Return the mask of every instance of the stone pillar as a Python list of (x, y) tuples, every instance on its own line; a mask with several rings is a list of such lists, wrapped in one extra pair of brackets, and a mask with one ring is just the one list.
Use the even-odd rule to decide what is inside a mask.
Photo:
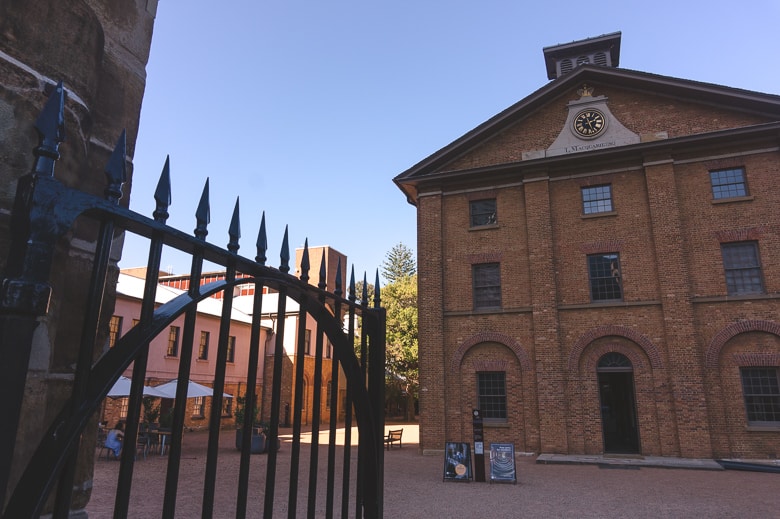
[(418, 201), (418, 223), (417, 242), (418, 258), (424, 258), (424, 261), (418, 261), (418, 322), (420, 389), (419, 395), (420, 417), (420, 447), (423, 451), (442, 450), (446, 436), (446, 407), (445, 390), (449, 359), (445, 356), (443, 314), (443, 281), (442, 204), (442, 195), (420, 197)]
[(694, 458), (711, 458), (712, 453), (705, 394), (703, 386), (702, 356), (695, 332), (693, 307), (690, 299), (691, 284), (682, 237), (682, 224), (676, 187), (673, 161), (666, 156), (646, 160), (644, 165), (652, 227), (655, 260), (658, 266), (658, 280), (665, 328), (664, 340), (666, 348), (675, 351), (675, 360), (669, 367), (679, 442), (680, 456)]
[(567, 453), (568, 449), (566, 429), (567, 403), (565, 396), (565, 370), (558, 330), (557, 295), (555, 272), (549, 184), (548, 177), (544, 177), (525, 182), (526, 220), (528, 240), (532, 302), (534, 349), (535, 353), (541, 452), (550, 453)]
[[(0, 251), (7, 251), (9, 243), (9, 218), (18, 179), (30, 172), (33, 162), (32, 149), (38, 144), (33, 125), (55, 84), (62, 79), (66, 90), (65, 125), (66, 141), (59, 147), (62, 158), (55, 167), (55, 176), (64, 183), (101, 196), (106, 186), (103, 169), (124, 127), (127, 131), (128, 157), (132, 157), (137, 133), (157, 0), (131, 0), (124, 2), (106, 2), (99, 0), (8, 0), (0, 4), (0, 172)], [(81, 315), (91, 268), (91, 259), (97, 227), (80, 221), (73, 230), (71, 241), (57, 252), (51, 278), (52, 298), (48, 313), (38, 326), (27, 378), (26, 397), (18, 430), (9, 491), (13, 487), (47, 427), (70, 393), (81, 327)], [(88, 501), (95, 443), (88, 431), (82, 443), (86, 446), (78, 467), (72, 509), (83, 508)], [(112, 312), (114, 296), (109, 293), (104, 301), (104, 329)], [(122, 240), (118, 239), (112, 255), (116, 261), (121, 253)], [(4, 269), (7, 258), (0, 253), (0, 269)], [(130, 195), (127, 191), (120, 203), (127, 204)], [(128, 164), (128, 175), (132, 173), (132, 164)]]

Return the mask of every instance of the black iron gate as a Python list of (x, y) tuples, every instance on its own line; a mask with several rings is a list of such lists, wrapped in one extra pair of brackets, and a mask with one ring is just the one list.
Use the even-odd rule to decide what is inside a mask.
[[(337, 389), (339, 373), (343, 373), (347, 396), (344, 423), (337, 424), (335, 412), (330, 416), (326, 482), (318, 478), (319, 406), (314, 406), (312, 445), (307, 467), (300, 450), (303, 384), (302, 361), (296, 365), (288, 503), (274, 503), (276, 477), (277, 467), (277, 449), (269, 449), (264, 488), (249, 488), (251, 442), (243, 441), (236, 494), (235, 517), (246, 517), (248, 499), (263, 500), (263, 517), (272, 517), (275, 510), (285, 510), (289, 518), (298, 513), (299, 470), (308, 471), (307, 517), (321, 514), (322, 502), (317, 509), (317, 488), (325, 484), (325, 516), (382, 517), (385, 314), (380, 305), (378, 286), (372, 304), (368, 304), (365, 288), (360, 299), (355, 292), (354, 271), (345, 298), (340, 263), (332, 292), (326, 291), (324, 258), (317, 287), (309, 282), (308, 248), (304, 248), (299, 278), (289, 275), (289, 249), (285, 230), (279, 269), (266, 266), (265, 219), (261, 223), (255, 259), (239, 256), (238, 201), (230, 228), (227, 251), (205, 242), (209, 217), (207, 181), (196, 216), (197, 224), (193, 237), (166, 225), (170, 200), (170, 175), (166, 162), (155, 196), (157, 204), (153, 220), (118, 206), (125, 175), (124, 134), (105, 169), (108, 180), (105, 199), (69, 188), (53, 176), (63, 124), (64, 90), (59, 84), (36, 124), (40, 139), (32, 172), (20, 180), (11, 222), (12, 240), (0, 298), (0, 376), (5, 393), (0, 401), (0, 500), (4, 518), (37, 517), (51, 508), (54, 517), (68, 517), (78, 460), (95, 440), (87, 426), (115, 381), (133, 363), (133, 375), (128, 407), (125, 445), (136, 445), (149, 343), (178, 317), (185, 316), (177, 380), (189, 381), (197, 303), (220, 292), (223, 300), (208, 438), (202, 517), (214, 515), (215, 483), (233, 291), (238, 284), (254, 283), (254, 304), (246, 384), (251, 388), (257, 383), (263, 291), (278, 292), (277, 314), (284, 317), (288, 299), (299, 304), (299, 324), (308, 313), (316, 322), (313, 398), (319, 403), (325, 339), (333, 346), (332, 383)], [(57, 242), (66, 236), (77, 217), (95, 220), (99, 228), (77, 362), (73, 376), (73, 394), (52, 423), (19, 477), (12, 477), (11, 468), (20, 417), (24, 404), (26, 374), (37, 321), (48, 312), (52, 259)], [(104, 294), (110, 269), (111, 244), (117, 232), (123, 231), (146, 237), (150, 243), (144, 294), (139, 321), (108, 350), (94, 361)], [(163, 245), (191, 255), (190, 289), (162, 306), (154, 306)], [(179, 383), (176, 395), (161, 517), (175, 517), (187, 383)], [(277, 330), (274, 357), (268, 445), (278, 444), (284, 331)], [(133, 449), (123, 449), (113, 516), (127, 517), (135, 464)], [(224, 268), (223, 280), (200, 286), (204, 260)], [(338, 424), (347, 431), (341, 460), (336, 460), (335, 438)], [(353, 419), (358, 429), (356, 471), (350, 471)], [(296, 353), (304, 357), (304, 334), (298, 333)], [(256, 396), (247, 390), (245, 408), (254, 409)], [(331, 391), (331, 410), (338, 405), (338, 391)], [(248, 438), (253, 424), (246, 419), (243, 432)]]

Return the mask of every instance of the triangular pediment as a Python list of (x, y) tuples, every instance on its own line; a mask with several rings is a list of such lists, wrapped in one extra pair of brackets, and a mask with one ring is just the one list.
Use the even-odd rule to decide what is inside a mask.
[[(394, 180), (409, 196), (413, 193), (404, 185), (428, 178), (469, 170), (478, 170), (595, 151), (601, 152), (649, 143), (715, 133), (780, 121), (780, 96), (761, 93), (628, 70), (585, 65), (549, 83), (399, 175)], [(597, 124), (600, 118), (606, 126), (590, 136), (586, 127), (577, 128), (576, 116), (586, 109), (592, 110), (595, 120), (590, 122), (583, 116), (584, 124)]]

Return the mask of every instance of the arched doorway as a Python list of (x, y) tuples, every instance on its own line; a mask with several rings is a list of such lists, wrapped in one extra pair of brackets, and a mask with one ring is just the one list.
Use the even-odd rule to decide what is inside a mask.
[(616, 352), (610, 352), (600, 357), (597, 368), (604, 444), (604, 453), (639, 453), (639, 439), (634, 389), (633, 367), (629, 359), (625, 356)]

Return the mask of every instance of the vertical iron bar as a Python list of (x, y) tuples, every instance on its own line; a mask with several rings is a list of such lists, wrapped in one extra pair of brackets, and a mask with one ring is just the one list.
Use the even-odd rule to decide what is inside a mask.
[[(351, 456), (351, 437), (353, 402), (353, 398), (351, 385), (347, 376), (346, 385), (345, 414), (345, 434), (343, 460), (342, 497), (342, 519), (348, 519), (349, 503), (349, 488)], [(354, 355), (355, 321), (356, 317), (355, 307), (356, 305), (356, 290), (354, 278), (354, 267), (353, 265), (350, 276), (349, 299), (350, 304), (349, 309), (348, 330), (349, 342), (353, 350), (347, 354)]]
[(367, 507), (366, 515), (371, 518), (383, 518), (383, 486), (384, 446), (383, 442), (384, 426), (385, 378), (386, 349), (385, 332), (386, 311), (381, 306), (379, 276), (377, 271), (374, 296), (374, 308), (371, 314), (369, 362), (369, 377), (368, 386), (370, 402), (370, 409), (373, 415), (374, 430), (372, 436), (367, 443), (373, 445), (374, 455), (368, 458), (366, 469), (369, 475), (369, 491), (366, 496)]
[[(85, 397), (97, 337), (98, 327), (102, 306), (115, 223), (109, 220), (103, 220), (100, 225), (93, 262), (78, 352), (71, 399), (71, 408), (73, 415), (77, 413)], [(67, 460), (62, 471), (56, 493), (53, 515), (56, 518), (68, 518), (79, 449), (77, 443), (67, 447)], [(113, 151), (105, 170), (108, 181), (105, 198), (117, 206), (121, 195), (121, 185), (126, 181), (126, 133), (123, 131)]]
[[(257, 367), (259, 362), (263, 291), (263, 284), (255, 281), (253, 303), (252, 320), (247, 371), (247, 388), (245, 394), (245, 410), (249, 409), (253, 413), (256, 406)], [(242, 446), (240, 460), (236, 515), (236, 519), (244, 519), (246, 515), (251, 445), (252, 424), (245, 418), (242, 428)], [(265, 253), (267, 246), (265, 226), (265, 216), (263, 212), (256, 245), (257, 253), (255, 260), (259, 265), (265, 265), (266, 258)], [(272, 450), (269, 442), (268, 453)], [(244, 438), (250, 438), (250, 441), (245, 441)]]
[[(308, 519), (314, 519), (315, 515), (318, 473), (319, 436), (321, 391), (322, 379), (323, 349), (323, 334), (318, 319), (316, 333), (315, 362), (313, 388), (313, 404), (310, 461), (308, 497)], [(326, 271), (325, 255), (323, 251), (320, 269), (320, 280), (318, 286), (322, 291), (319, 295), (319, 303), (325, 307)]]
[[(279, 291), (278, 296), (277, 314), (278, 320), (275, 343), (272, 388), (271, 411), (271, 424), (269, 434), (269, 445), (276, 447), (278, 440), (278, 431), (280, 407), (282, 378), (282, 363), (285, 357), (284, 344), (284, 338), (286, 315), (286, 308), (287, 290), (283, 286)], [(264, 519), (269, 519), (273, 518), (276, 467), (277, 463), (277, 448), (270, 448), (268, 452), (268, 458), (264, 504)]]
[[(293, 420), (293, 440), (291, 454), (288, 501), (288, 519), (295, 519), (296, 515), (300, 453), (300, 441), (302, 414), (304, 403), (303, 397), (306, 333), (307, 307), (303, 300), (299, 305), (295, 361)], [(308, 261), (308, 247), (306, 240), (300, 266), (301, 272), (300, 281), (308, 283), (309, 266)]]
[(0, 375), (7, 392), (0, 402), (0, 510), (4, 509), (16, 442), (17, 432), (24, 398), (27, 373), (34, 332), (38, 325), (38, 317), (47, 314), (51, 288), (48, 284), (48, 280), (55, 237), (40, 235), (39, 229), (33, 229), (33, 217), (36, 194), (40, 178), (53, 179), (55, 162), (59, 159), (59, 145), (64, 139), (64, 85), (60, 81), (51, 94), (34, 127), (38, 136), (38, 146), (34, 149), (35, 161), (31, 172), (19, 179), (10, 225), (11, 241), (7, 260), (5, 277), (0, 288)]
[[(326, 511), (326, 519), (333, 519), (334, 497), (335, 460), (336, 452), (336, 436), (338, 413), (338, 398), (339, 380), (338, 371), (339, 355), (334, 347), (331, 357), (331, 384), (330, 407), (329, 432), (328, 457), (327, 468)], [(342, 276), (341, 259), (339, 258), (337, 265), (334, 295), (336, 296), (334, 306), (334, 315), (343, 322), (341, 304), (342, 288)]]
[[(163, 510), (163, 518), (173, 519), (175, 512), (181, 454), (182, 433), (186, 409), (186, 403), (192, 359), (192, 353), (194, 342), (194, 332), (197, 315), (197, 304), (191, 304), (185, 313), (185, 317), (181, 355), (180, 359), (171, 435), (171, 442), (167, 469)], [(204, 242), (208, 233), (207, 228), (210, 218), (208, 198), (209, 194), (209, 182), (207, 178), (196, 213), (196, 228), (194, 232), (196, 238)], [(188, 292), (193, 299), (197, 300), (199, 295), (204, 257), (203, 247), (199, 247), (194, 251), (191, 263), (190, 284)]]
[(204, 493), (202, 509), (202, 515), (204, 519), (211, 518), (213, 514), (220, 427), (227, 361), (227, 353), (233, 305), (233, 282), (236, 278), (235, 257), (239, 248), (240, 229), (239, 214), (239, 201), (237, 198), (229, 230), (229, 238), (228, 249), (231, 254), (228, 260), (226, 268), (225, 279), (228, 285), (228, 289), (223, 291), (222, 305), (213, 391), (209, 424), (207, 456), (204, 484)]
[[(361, 324), (360, 361), (362, 377), (361, 383), (363, 389), (367, 389), (367, 372), (368, 368), (367, 341), (366, 319), (368, 304), (368, 287), (366, 274), (364, 273), (362, 294), (361, 299)], [(356, 496), (356, 519), (361, 519), (364, 507), (364, 497), (366, 450), (366, 442), (364, 438), (360, 438), (358, 448), (357, 473)]]

